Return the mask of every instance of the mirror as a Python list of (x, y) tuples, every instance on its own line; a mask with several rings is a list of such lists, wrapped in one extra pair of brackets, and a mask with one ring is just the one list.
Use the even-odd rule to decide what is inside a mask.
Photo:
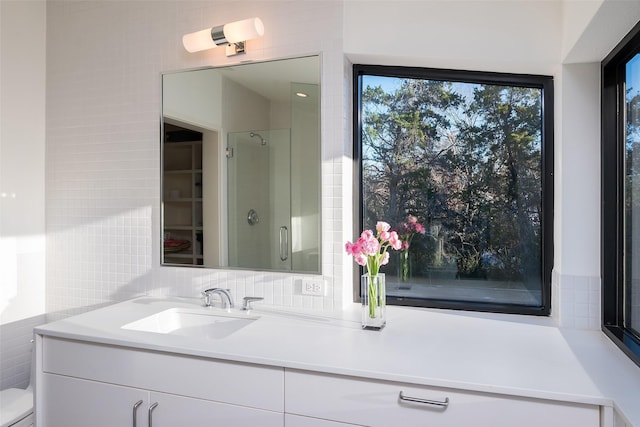
[(320, 273), (320, 183), (320, 60), (318, 56), (168, 73), (162, 76), (163, 103), (162, 118), (162, 265)]

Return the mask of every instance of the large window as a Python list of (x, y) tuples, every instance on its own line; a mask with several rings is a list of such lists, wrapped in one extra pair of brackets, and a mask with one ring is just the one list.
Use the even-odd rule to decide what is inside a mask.
[(602, 97), (602, 254), (603, 304), (603, 330), (640, 366), (640, 27), (638, 25), (602, 63), (603, 88)]
[(553, 83), (551, 77), (411, 68), (356, 65), (354, 69), (355, 155), (359, 162), (359, 230), (371, 228), (380, 220), (390, 223), (406, 244), (401, 251), (395, 252), (382, 270), (387, 276), (387, 303), (392, 304), (545, 315), (549, 314), (552, 253)]

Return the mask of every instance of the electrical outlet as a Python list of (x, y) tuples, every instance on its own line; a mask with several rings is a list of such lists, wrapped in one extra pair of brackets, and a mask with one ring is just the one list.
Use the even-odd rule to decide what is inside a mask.
[(302, 284), (302, 295), (324, 296), (324, 286), (323, 279), (311, 278), (304, 278)]

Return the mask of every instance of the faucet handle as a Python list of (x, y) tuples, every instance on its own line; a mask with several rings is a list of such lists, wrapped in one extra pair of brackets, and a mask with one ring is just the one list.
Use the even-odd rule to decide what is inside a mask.
[(244, 296), (243, 299), (242, 310), (244, 311), (248, 311), (252, 310), (253, 306), (252, 308), (251, 302), (256, 301), (261, 301), (265, 299), (262, 297), (258, 297)]
[(216, 288), (210, 288), (201, 292), (201, 297), (203, 301), (203, 306), (208, 307), (212, 305), (211, 297), (212, 293)]

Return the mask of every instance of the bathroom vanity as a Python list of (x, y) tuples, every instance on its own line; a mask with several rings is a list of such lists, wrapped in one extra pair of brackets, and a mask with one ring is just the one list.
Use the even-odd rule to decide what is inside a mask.
[(590, 345), (583, 336), (566, 337), (554, 326), (523, 324), (511, 316), (487, 316), (390, 307), (388, 327), (378, 332), (360, 330), (357, 307), (334, 316), (282, 311), (266, 307), (247, 312), (200, 307), (197, 300), (140, 298), (36, 328), (37, 356), (36, 416), (40, 427), (109, 426), (205, 426), (324, 427), (356, 425), (367, 426), (511, 426), (614, 427), (614, 402), (589, 374), (587, 362), (575, 354), (575, 346)]

